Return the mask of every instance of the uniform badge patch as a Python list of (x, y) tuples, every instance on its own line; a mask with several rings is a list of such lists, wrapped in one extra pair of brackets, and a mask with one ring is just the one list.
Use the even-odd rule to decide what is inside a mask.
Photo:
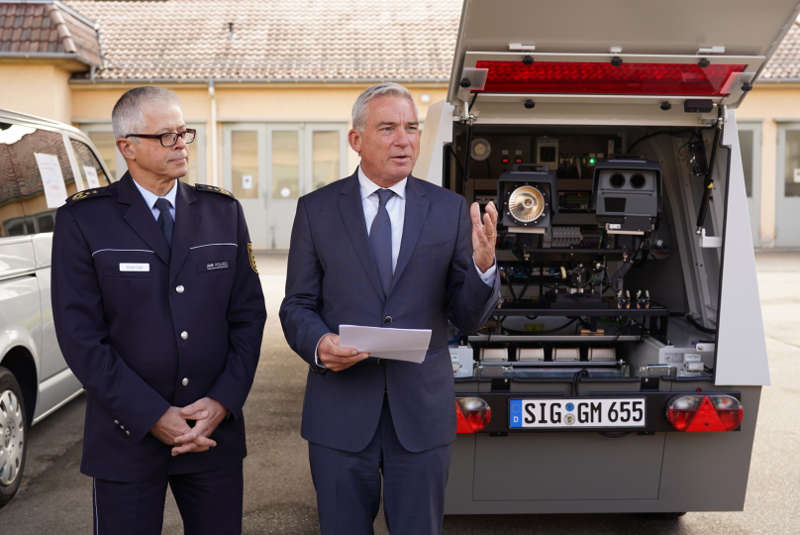
[(121, 262), (119, 265), (119, 272), (150, 272), (150, 263), (130, 263)]
[(105, 187), (101, 187), (99, 188), (87, 189), (76, 193), (67, 198), (66, 202), (69, 204), (75, 202), (92, 197), (103, 196), (109, 195)]
[(211, 262), (206, 264), (206, 270), (209, 271), (224, 270), (229, 268), (229, 263), (226, 261), (219, 261), (217, 262)]
[(214, 185), (204, 184), (199, 183), (195, 185), (195, 189), (199, 191), (211, 192), (221, 194), (229, 197), (234, 198), (233, 194), (229, 191), (223, 188)]
[(256, 273), (258, 273), (258, 272), (255, 260), (254, 255), (252, 244), (251, 242), (248, 242), (247, 246), (249, 258), (250, 265), (252, 270)]

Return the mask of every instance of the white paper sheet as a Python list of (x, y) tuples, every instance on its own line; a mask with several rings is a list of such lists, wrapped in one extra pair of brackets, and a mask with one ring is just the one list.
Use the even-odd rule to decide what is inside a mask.
[(57, 156), (53, 154), (41, 153), (34, 153), (35, 160), (39, 169), (45, 195), (47, 208), (56, 208), (63, 205), (67, 197), (67, 192), (61, 168)]
[(431, 329), (404, 329), (373, 327), (350, 325), (339, 325), (339, 346), (344, 347), (352, 347), (364, 352), (369, 352), (373, 357), (418, 363), (422, 363), (427, 352), (431, 336)]
[(100, 187), (99, 181), (96, 168), (92, 166), (83, 166), (84, 171), (86, 178), (87, 183), (87, 187), (92, 188), (96, 188)]

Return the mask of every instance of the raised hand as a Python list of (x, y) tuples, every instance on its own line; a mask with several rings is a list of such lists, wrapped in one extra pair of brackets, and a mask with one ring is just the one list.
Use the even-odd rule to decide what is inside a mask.
[(486, 206), (482, 221), (480, 215), (480, 209), (477, 202), (472, 203), (470, 207), (470, 215), (472, 222), (472, 234), (473, 258), (476, 265), (481, 272), (485, 272), (494, 264), (497, 233), (497, 225), (498, 213), (492, 201), (490, 201)]

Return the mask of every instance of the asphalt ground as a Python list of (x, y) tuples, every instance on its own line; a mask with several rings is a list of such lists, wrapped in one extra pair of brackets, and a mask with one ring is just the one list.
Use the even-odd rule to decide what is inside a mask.
[[(762, 395), (745, 506), (743, 512), (689, 513), (675, 520), (641, 515), (536, 515), (509, 517), (481, 516), (445, 518), (446, 535), (598, 534), (777, 534), (800, 534), (800, 393), (800, 252), (762, 252), (757, 255), (758, 277), (772, 382)], [(307, 446), (299, 435), (299, 430), (306, 366), (285, 343), (277, 316), (285, 279), (286, 255), (262, 255), (257, 258), (269, 312), (259, 367), (245, 410), (249, 456), (245, 459), (244, 534), (318, 534), (314, 494), (307, 462)], [(0, 512), (0, 535), (37, 535), (61, 533), (91, 534), (91, 480), (79, 473), (85, 400), (81, 396), (29, 431), (29, 454), (23, 482), (16, 498)], [(172, 498), (168, 496), (163, 534), (182, 534), (182, 522)], [(376, 534), (388, 534), (380, 514), (376, 522)]]

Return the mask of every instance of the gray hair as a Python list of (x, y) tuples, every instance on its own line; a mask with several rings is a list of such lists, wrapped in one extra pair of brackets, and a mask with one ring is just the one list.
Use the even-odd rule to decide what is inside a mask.
[(132, 89), (124, 93), (115, 104), (112, 113), (112, 125), (114, 136), (118, 139), (132, 133), (137, 133), (143, 126), (144, 118), (141, 109), (144, 104), (156, 100), (165, 100), (175, 102), (179, 101), (177, 94), (170, 90), (161, 87), (151, 86), (140, 86)]
[(393, 82), (384, 82), (372, 86), (368, 88), (359, 95), (354, 104), (352, 110), (352, 118), (353, 128), (362, 131), (366, 123), (367, 105), (372, 99), (383, 96), (392, 96), (403, 97), (409, 100), (413, 107), (414, 111), (418, 116), (418, 111), (415, 103), (409, 91), (403, 86)]

